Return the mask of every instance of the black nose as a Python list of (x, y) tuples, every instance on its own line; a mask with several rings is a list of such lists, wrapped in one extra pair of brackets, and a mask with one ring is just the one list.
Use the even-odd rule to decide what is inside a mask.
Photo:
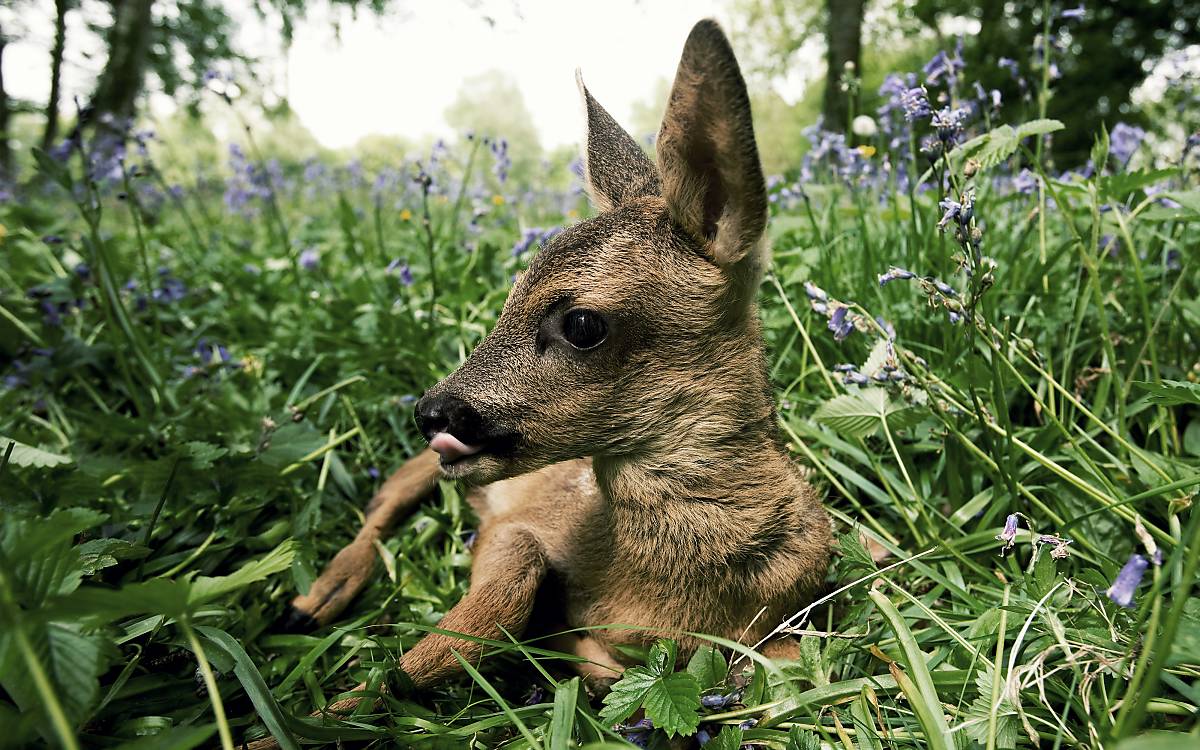
[(455, 396), (446, 394), (426, 395), (419, 400), (415, 409), (415, 419), (420, 430), (428, 441), (438, 432), (447, 432), (465, 443), (476, 444), (483, 443), (486, 437), (483, 419), (477, 411), (465, 401)]

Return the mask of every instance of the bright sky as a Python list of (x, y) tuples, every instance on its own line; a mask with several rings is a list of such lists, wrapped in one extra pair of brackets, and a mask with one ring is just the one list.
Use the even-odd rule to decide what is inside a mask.
[[(573, 71), (580, 66), (590, 90), (619, 120), (627, 123), (635, 103), (649, 98), (659, 77), (672, 78), (684, 40), (692, 24), (703, 17), (723, 18), (720, 0), (612, 0), (585, 2), (578, 0), (487, 1), (474, 10), (461, 0), (397, 3), (403, 9), (382, 19), (362, 12), (356, 20), (347, 13), (340, 16), (340, 34), (335, 34), (332, 14), (323, 8), (298, 28), (286, 65), (274, 65), (279, 85), (286, 85), (291, 105), (319, 141), (330, 148), (348, 146), (368, 134), (393, 134), (412, 137), (449, 131), (442, 114), (466, 78), (495, 68), (510, 74), (518, 84), (546, 147), (578, 142), (582, 126)], [(24, 5), (19, 22), (26, 27), (28, 38), (6, 48), (3, 79), (11, 95), (39, 102), (46, 100), (52, 28), (51, 2)], [(103, 57), (102, 46), (82, 28), (81, 13), (74, 12), (64, 76), (67, 95), (87, 96)], [(248, 10), (244, 0), (224, 0), (232, 15), (239, 19), (241, 48), (268, 58), (277, 38)], [(104, 14), (97, 0), (84, 0), (84, 13)], [(496, 21), (493, 27), (483, 19), (487, 14)]]

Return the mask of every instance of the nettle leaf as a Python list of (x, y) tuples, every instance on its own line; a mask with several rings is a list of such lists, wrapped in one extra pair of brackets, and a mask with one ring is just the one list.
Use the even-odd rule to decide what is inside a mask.
[(1200, 405), (1200, 384), (1183, 381), (1163, 380), (1157, 383), (1145, 381), (1133, 381), (1133, 385), (1149, 393), (1149, 402), (1165, 405), (1172, 405), (1189, 404)]
[[(968, 158), (973, 158), (980, 162), (980, 170), (989, 169), (1005, 161), (1017, 151), (1022, 140), (1031, 136), (1042, 135), (1060, 130), (1065, 127), (1060, 121), (1049, 119), (1039, 119), (1014, 127), (1004, 124), (960, 144), (948, 154), (952, 165), (959, 166)], [(923, 179), (932, 172), (927, 172)]]
[(693, 734), (699, 726), (700, 685), (696, 677), (688, 672), (673, 672), (678, 648), (673, 640), (661, 639), (652, 647), (647, 659), (647, 665), (627, 669), (604, 699), (604, 706), (600, 713), (602, 719), (609, 724), (617, 724), (628, 718), (640, 707), (651, 721), (670, 736)]
[(723, 682), (727, 676), (728, 668), (725, 657), (718, 649), (711, 645), (707, 645), (698, 649), (689, 661), (687, 668), (687, 672), (695, 677), (702, 691), (708, 690)]
[(925, 417), (924, 410), (892, 400), (886, 390), (872, 387), (859, 389), (858, 391), (838, 396), (822, 404), (813, 414), (813, 419), (844, 436), (853, 437), (866, 437), (874, 434), (885, 422), (890, 430), (899, 429), (917, 424)]
[[(992, 669), (982, 669), (977, 674), (976, 679), (977, 697), (970, 707), (961, 726), (964, 733), (969, 737), (982, 744), (986, 744), (989, 738), (989, 728), (992, 709), (992, 693), (993, 673)], [(1019, 730), (1019, 717), (1010, 699), (1004, 695), (1005, 691), (1001, 689), (1001, 697), (995, 709), (996, 717), (995, 747), (1005, 750), (1011, 750), (1016, 747)]]
[[(42, 627), (25, 628), (25, 633), (34, 654), (52, 683), (55, 692), (69, 721), (75, 725), (83, 718), (99, 696), (99, 676), (107, 666), (100, 637), (83, 635), (75, 627), (60, 623), (51, 623)], [(6, 648), (0, 648), (3, 660), (0, 664), (0, 683), (22, 712), (42, 710), (44, 706), (23, 652), (15, 643), (9, 642)], [(11, 641), (11, 633), (1, 637)]]
[(46, 518), (20, 517), (10, 513), (0, 514), (0, 554), (7, 566), (19, 602), (29, 610), (39, 608), (48, 598), (67, 594), (79, 587), (84, 571), (79, 550), (72, 545), (74, 535), (102, 523), (108, 516), (94, 511), (76, 508), (57, 510)]
[(73, 459), (70, 457), (36, 448), (4, 436), (0, 436), (0, 459), (8, 450), (9, 444), (13, 445), (12, 453), (9, 457), (9, 463), (22, 467), (37, 467), (44, 468), (73, 463)]

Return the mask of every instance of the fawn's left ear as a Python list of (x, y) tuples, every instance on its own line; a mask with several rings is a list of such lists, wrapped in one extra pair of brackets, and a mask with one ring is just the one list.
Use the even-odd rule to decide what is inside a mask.
[(766, 226), (768, 208), (765, 184), (757, 151), (746, 87), (730, 44), (716, 22), (706, 19), (695, 25), (686, 42), (657, 142), (658, 165), (662, 182), (662, 193), (674, 220), (701, 242), (707, 254), (720, 266), (730, 268), (747, 260), (742, 266), (756, 282), (766, 262), (758, 247)]
[(634, 140), (591, 95), (584, 84), (581, 72), (576, 70), (576, 80), (585, 109), (586, 121), (586, 133), (583, 154), (584, 182), (594, 206), (601, 211), (608, 211), (628, 200), (642, 196), (659, 194), (659, 177), (654, 165)]

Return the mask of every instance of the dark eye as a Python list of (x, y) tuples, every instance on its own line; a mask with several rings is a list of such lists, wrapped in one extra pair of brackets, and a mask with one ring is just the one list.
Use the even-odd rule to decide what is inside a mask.
[(563, 335), (567, 342), (578, 349), (585, 350), (594, 348), (603, 342), (608, 334), (607, 325), (603, 317), (597, 312), (584, 309), (570, 310), (564, 317), (562, 327)]

